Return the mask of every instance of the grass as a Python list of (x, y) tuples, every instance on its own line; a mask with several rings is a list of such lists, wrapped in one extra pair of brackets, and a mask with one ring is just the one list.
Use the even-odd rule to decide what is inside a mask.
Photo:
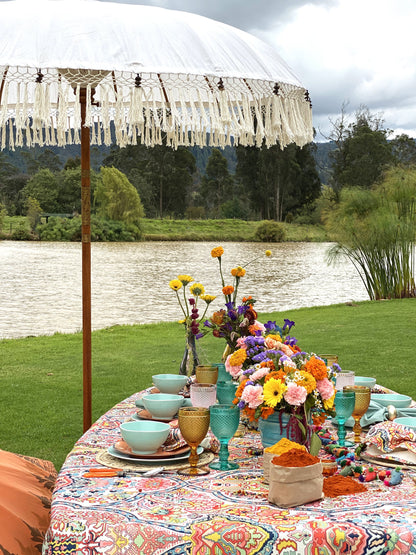
[[(1, 408), (0, 429), (0, 444), (2, 449), (52, 460), (58, 469), (82, 432), (82, 334), (55, 334), (55, 335), (0, 341), (1, 378), (0, 403)], [(383, 385), (416, 398), (416, 385), (413, 366), (416, 337), (416, 298), (297, 309), (286, 312), (260, 315), (261, 322), (271, 319), (281, 322), (286, 317), (296, 321), (293, 331), (303, 349), (321, 353), (336, 353), (343, 369), (355, 371), (356, 375), (373, 376)], [(178, 371), (184, 347), (183, 329), (175, 322), (147, 325), (117, 326), (93, 332), (92, 342), (93, 356), (93, 421), (119, 401), (151, 384), (151, 374)], [(205, 336), (198, 345), (202, 363), (220, 361), (225, 345), (222, 340)]]

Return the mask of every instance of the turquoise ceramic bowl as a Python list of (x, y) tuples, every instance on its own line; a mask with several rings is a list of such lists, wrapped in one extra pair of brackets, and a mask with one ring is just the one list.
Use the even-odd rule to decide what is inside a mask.
[(160, 374), (152, 376), (154, 386), (155, 385), (161, 393), (172, 394), (178, 394), (181, 389), (185, 386), (188, 380), (187, 376), (176, 374)]
[(371, 400), (372, 400), (381, 405), (384, 406), (392, 405), (397, 408), (405, 408), (409, 407), (412, 401), (412, 397), (400, 394), (371, 394)]
[(184, 397), (180, 395), (159, 393), (160, 394), (150, 394), (142, 396), (142, 401), (144, 406), (151, 414), (155, 418), (168, 421), (174, 418), (177, 413), (179, 408), (183, 405)]
[(147, 455), (155, 453), (166, 440), (170, 432), (170, 426), (168, 423), (152, 421), (144, 421), (131, 421), (121, 424), (120, 428), (121, 434), (124, 440), (130, 447), (133, 453), (140, 455)]
[(394, 420), (394, 422), (407, 426), (415, 430), (416, 430), (416, 417), (399, 417)]
[(370, 387), (371, 390), (376, 384), (376, 379), (371, 377), (369, 377), (355, 376), (354, 381), (354, 385)]

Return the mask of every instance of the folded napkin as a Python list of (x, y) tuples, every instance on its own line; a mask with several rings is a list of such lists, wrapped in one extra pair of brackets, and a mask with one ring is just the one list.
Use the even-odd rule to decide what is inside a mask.
[[(375, 401), (371, 399), (369, 407), (367, 411), (363, 416), (360, 421), (362, 428), (387, 420), (388, 415), (388, 411), (386, 407)], [(396, 408), (397, 413), (397, 417), (408, 417), (412, 416), (416, 417), (416, 407), (411, 407), (407, 408)], [(352, 417), (347, 420), (345, 425), (348, 427), (354, 427), (354, 420)]]
[[(167, 439), (162, 446), (164, 451), (174, 451), (183, 447), (187, 445), (187, 443), (184, 439), (181, 433), (179, 428), (172, 428)], [(210, 430), (209, 430), (206, 436), (200, 445), (206, 450), (212, 451), (214, 453), (218, 453), (220, 446), (219, 442)]]
[(416, 431), (408, 427), (393, 421), (387, 421), (371, 426), (365, 440), (367, 447), (364, 455), (378, 458), (387, 462), (416, 465)]

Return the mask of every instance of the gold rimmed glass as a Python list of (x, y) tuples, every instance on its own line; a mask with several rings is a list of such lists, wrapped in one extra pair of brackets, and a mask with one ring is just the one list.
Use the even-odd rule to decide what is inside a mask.
[(355, 394), (355, 403), (354, 410), (352, 416), (355, 422), (353, 427), (354, 435), (354, 443), (361, 443), (361, 434), (362, 428), (360, 423), (361, 417), (365, 414), (368, 409), (370, 403), (371, 397), (371, 388), (364, 386), (355, 386), (345, 386), (342, 391), (353, 391)]
[(196, 368), (196, 372), (195, 376), (196, 378), (196, 382), (201, 383), (216, 384), (218, 379), (218, 367), (211, 365), (198, 365)]
[(210, 412), (208, 408), (198, 407), (184, 407), (179, 409), (178, 416), (179, 426), (182, 436), (191, 448), (191, 452), (189, 458), (189, 467), (177, 471), (179, 474), (193, 476), (209, 474), (210, 470), (206, 467), (197, 467), (199, 457), (197, 453), (197, 448), (206, 435), (208, 431), (210, 423)]

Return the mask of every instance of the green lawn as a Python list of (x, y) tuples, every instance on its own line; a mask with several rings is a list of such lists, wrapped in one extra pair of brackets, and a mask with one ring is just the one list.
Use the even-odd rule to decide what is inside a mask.
[[(0, 399), (1, 412), (0, 425), (0, 445), (2, 449), (52, 460), (58, 469), (82, 432), (82, 334), (57, 335), (0, 341), (1, 380)], [(355, 371), (356, 375), (373, 376), (382, 384), (416, 398), (416, 386), (414, 364), (414, 347), (416, 343), (416, 298), (292, 310), (281, 314), (260, 315), (261, 321), (276, 320), (280, 323), (287, 317), (295, 321), (294, 333), (303, 349), (320, 353), (337, 353), (342, 369)], [(176, 323), (163, 323), (151, 325), (118, 326), (94, 332), (92, 338), (93, 360), (93, 421), (122, 399), (151, 384), (151, 374), (178, 371), (184, 348), (183, 328)], [(206, 336), (197, 344), (202, 362), (219, 362), (225, 345), (222, 340)]]

